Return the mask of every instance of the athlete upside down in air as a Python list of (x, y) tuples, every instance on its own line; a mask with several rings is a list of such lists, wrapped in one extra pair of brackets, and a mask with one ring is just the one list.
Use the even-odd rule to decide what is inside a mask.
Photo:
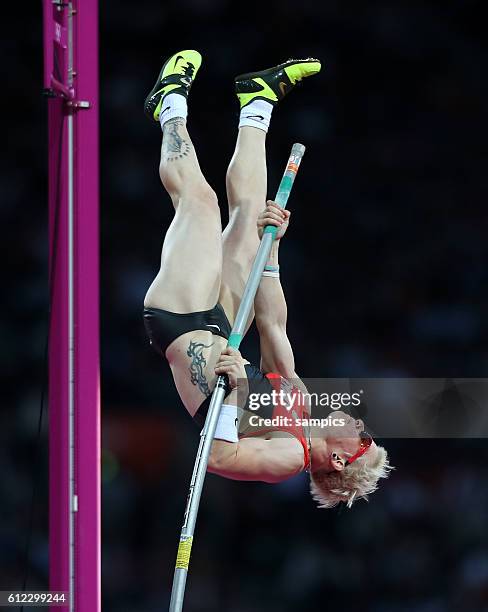
[[(163, 134), (160, 167), (161, 180), (174, 205), (175, 215), (164, 239), (160, 269), (146, 295), (144, 303), (144, 322), (153, 347), (168, 360), (178, 392), (187, 410), (199, 425), (203, 424), (217, 376), (226, 373), (229, 382), (228, 393), (221, 411), (207, 470), (228, 478), (276, 483), (307, 470), (311, 478), (311, 493), (321, 507), (331, 507), (343, 501), (348, 505), (376, 490), (379, 479), (387, 476), (389, 469), (387, 453), (365, 433), (363, 422), (341, 413), (345, 424), (341, 427), (327, 427), (311, 438), (301, 426), (250, 428), (245, 404), (249, 391), (276, 391), (290, 380), (293, 394), (302, 386), (295, 371), (294, 357), (286, 331), (287, 308), (279, 278), (278, 251), (290, 219), (290, 213), (266, 199), (267, 183), (265, 142), (273, 108), (302, 79), (320, 72), (320, 62), (314, 59), (292, 60), (273, 68), (236, 77), (235, 86), (241, 109), (236, 148), (227, 172), (229, 222), (223, 233), (216, 195), (203, 176), (186, 125), (188, 94), (203, 59), (197, 51), (185, 50), (174, 55), (165, 62), (155, 85), (145, 101), (145, 111), (151, 120), (161, 123)], [(259, 368), (250, 364), (239, 352), (226, 346), (263, 229), (268, 224), (278, 226), (277, 236), (257, 293), (247, 329), (255, 316), (260, 339), (261, 363)], [(307, 408), (301, 404), (297, 409), (299, 416), (307, 416)], [(273, 410), (273, 417), (287, 412), (279, 406)]]

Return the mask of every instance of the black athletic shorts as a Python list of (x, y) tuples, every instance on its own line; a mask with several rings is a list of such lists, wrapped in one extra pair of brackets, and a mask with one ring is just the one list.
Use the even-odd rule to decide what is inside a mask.
[(199, 330), (209, 331), (213, 334), (228, 339), (231, 332), (231, 326), (223, 308), (218, 302), (215, 307), (209, 310), (183, 314), (171, 312), (155, 308), (144, 308), (143, 315), (145, 328), (151, 344), (157, 352), (164, 356), (167, 348), (178, 337), (190, 331)]
[[(144, 325), (152, 346), (157, 352), (164, 356), (167, 348), (171, 342), (184, 333), (195, 330), (207, 330), (228, 340), (231, 330), (231, 326), (221, 304), (217, 303), (215, 307), (209, 310), (185, 314), (176, 313), (154, 308), (144, 308)], [(265, 375), (258, 367), (250, 364), (245, 364), (245, 368), (248, 379), (249, 393), (271, 393), (273, 387)], [(211, 394), (202, 402), (193, 418), (198, 427), (203, 427), (211, 399)], [(225, 398), (229, 395), (231, 390), (229, 385), (226, 390)], [(248, 401), (243, 409), (248, 409)]]

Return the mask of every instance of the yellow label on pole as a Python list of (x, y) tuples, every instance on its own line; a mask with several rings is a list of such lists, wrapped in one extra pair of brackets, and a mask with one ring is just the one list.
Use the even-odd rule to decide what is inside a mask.
[(193, 536), (181, 536), (177, 554), (176, 567), (178, 569), (183, 569), (188, 570), (193, 538)]

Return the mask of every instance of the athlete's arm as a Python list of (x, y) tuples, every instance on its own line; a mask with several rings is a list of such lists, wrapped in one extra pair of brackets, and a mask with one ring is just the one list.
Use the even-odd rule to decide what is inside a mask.
[[(275, 483), (290, 477), (300, 472), (303, 468), (303, 449), (297, 440), (289, 438), (277, 438), (270, 440), (266, 440), (258, 438), (251, 438), (232, 442), (215, 438), (213, 442), (208, 464), (208, 471), (230, 479)], [(215, 367), (215, 373), (222, 375), (227, 375), (232, 391), (224, 403), (237, 406), (247, 399), (248, 389), (248, 383), (244, 366), (246, 362), (237, 350), (227, 347), (222, 353)]]
[[(279, 277), (263, 276), (256, 295), (254, 303), (256, 323), (260, 338), (261, 360), (261, 369), (265, 372), (276, 372), (287, 378), (296, 378), (294, 356), (286, 331), (287, 313), (287, 307), (285, 298)], [(263, 229), (267, 225), (274, 225), (278, 227), (277, 235), (272, 247), (268, 264), (276, 268), (279, 264), (279, 248), (280, 240), (286, 231), (289, 222), (290, 212), (282, 209), (274, 202), (268, 201), (265, 211), (258, 217), (258, 234), (261, 239)]]
[(214, 440), (208, 465), (208, 471), (226, 478), (245, 481), (260, 481), (270, 483), (276, 483), (292, 477), (303, 470), (303, 450), (301, 445), (295, 438), (275, 438), (268, 440), (257, 438), (245, 438), (236, 443), (232, 443), (220, 440)]

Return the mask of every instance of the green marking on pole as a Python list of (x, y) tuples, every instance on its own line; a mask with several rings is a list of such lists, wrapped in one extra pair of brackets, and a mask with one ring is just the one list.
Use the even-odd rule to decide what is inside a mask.
[(265, 228), (263, 233), (267, 233), (272, 234), (273, 240), (275, 239), (277, 231), (278, 228), (276, 226), (268, 225)]
[(232, 348), (238, 349), (240, 345), (242, 339), (242, 335), (240, 334), (231, 333), (228, 340), (228, 345)]

